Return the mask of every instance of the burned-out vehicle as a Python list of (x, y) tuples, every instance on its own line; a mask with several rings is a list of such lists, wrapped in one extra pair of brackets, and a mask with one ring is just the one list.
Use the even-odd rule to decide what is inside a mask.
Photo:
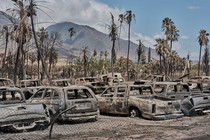
[(26, 101), (21, 89), (14, 87), (0, 87), (0, 131), (19, 132), (24, 131), (37, 130), (41, 130), (45, 129), (49, 126), (50, 120), (49, 112), (46, 106), (42, 104), (36, 104), (26, 103)]
[(210, 94), (206, 94), (199, 90), (192, 92), (189, 86), (189, 83), (178, 82), (161, 82), (159, 83), (155, 83), (154, 86), (154, 90), (157, 96), (162, 96), (174, 99), (178, 101), (180, 101), (181, 107), (182, 112), (187, 116), (192, 116), (204, 114), (208, 112), (210, 112)]
[(194, 82), (190, 81), (192, 82), (188, 82), (188, 84), (193, 94), (194, 93), (210, 93), (210, 82), (206, 81), (205, 82), (197, 81), (192, 81)]
[(151, 75), (147, 76), (145, 79), (141, 79), (134, 81), (134, 84), (138, 84), (136, 85), (141, 84), (156, 82), (173, 81), (172, 80), (169, 76), (161, 75)]
[(72, 85), (71, 82), (71, 80), (69, 79), (56, 79), (51, 81), (51, 85), (54, 86), (64, 87)]
[(93, 82), (98, 82), (99, 81), (97, 77), (79, 77), (81, 78), (76, 78), (75, 80), (75, 84), (78, 85), (89, 85)]
[(15, 86), (12, 80), (5, 78), (0, 78), (0, 87), (3, 87), (1, 86), (6, 87), (15, 87)]
[(30, 79), (26, 80), (21, 80), (19, 84), (19, 87), (22, 89), (26, 99), (27, 100), (39, 89), (45, 86), (44, 85), (41, 81), (42, 80), (36, 79)]
[(97, 82), (93, 82), (89, 85), (85, 85), (88, 87), (96, 94), (94, 95), (99, 94), (100, 94), (110, 85), (106, 82), (102, 82), (101, 81)]
[(60, 121), (64, 121), (85, 120), (97, 120), (99, 116), (99, 107), (98, 102), (93, 92), (89, 87), (84, 86), (70, 85), (72, 86), (65, 87), (47, 86), (39, 89), (29, 100), (29, 102), (34, 103), (40, 103), (45, 104), (48, 108), (51, 115), (51, 116), (55, 116), (59, 113), (65, 110), (74, 106), (76, 106), (76, 108), (61, 115), (58, 119)]
[(100, 112), (103, 113), (113, 114), (124, 115), (128, 115), (132, 117), (141, 117), (154, 120), (162, 120), (167, 119), (178, 118), (183, 116), (183, 114), (181, 110), (180, 104), (178, 101), (168, 98), (161, 97), (155, 96), (152, 88), (151, 85), (126, 85), (120, 84), (122, 85), (114, 85), (107, 88), (102, 94), (98, 95), (96, 95), (99, 101)]
[(184, 114), (184, 115), (189, 116), (203, 115), (210, 112), (210, 94), (208, 94), (202, 93), (204, 94), (199, 94), (191, 96), (181, 101), (181, 104), (182, 110)]
[(159, 96), (161, 96), (174, 99), (181, 100), (182, 100), (188, 97), (192, 94), (190, 89), (188, 83), (178, 82), (155, 82), (150, 84), (153, 86), (155, 94)]

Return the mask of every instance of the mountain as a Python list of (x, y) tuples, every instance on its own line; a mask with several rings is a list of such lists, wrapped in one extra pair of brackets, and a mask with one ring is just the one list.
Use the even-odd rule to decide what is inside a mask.
[[(85, 25), (80, 25), (70, 22), (61, 22), (63, 23), (58, 23), (47, 27), (47, 30), (49, 34), (56, 32), (60, 34), (60, 37), (64, 44), (64, 47), (60, 48), (59, 47), (59, 52), (60, 56), (65, 56), (69, 54), (79, 54), (81, 53), (81, 49), (87, 46), (90, 51), (91, 55), (92, 53), (95, 48), (99, 55), (100, 50), (101, 51), (108, 51), (110, 55), (111, 54), (111, 50), (112, 44), (110, 37), (108, 35), (101, 32), (89, 26)], [(116, 47), (117, 57), (122, 56), (126, 57), (127, 56), (127, 52), (128, 42), (127, 40), (120, 39), (116, 41)], [(132, 42), (131, 41), (130, 48), (130, 58), (135, 61), (137, 57), (136, 52), (138, 45)], [(75, 35), (70, 39), (68, 31), (69, 28), (74, 28), (76, 31)], [(157, 55), (154, 49), (151, 49), (151, 56), (157, 59)], [(147, 57), (148, 51), (148, 47), (143, 46), (146, 55)]]
[[(60, 57), (66, 57), (69, 55), (77, 56), (81, 53), (81, 49), (87, 46), (89, 50), (91, 55), (93, 54), (93, 50), (96, 49), (99, 57), (100, 51), (108, 51), (109, 55), (108, 57), (110, 58), (112, 43), (110, 38), (108, 35), (101, 32), (89, 26), (85, 25), (81, 25), (70, 22), (61, 22), (63, 23), (59, 23), (52, 25), (50, 25), (47, 29), (48, 33), (50, 34), (54, 32), (58, 32), (60, 35), (61, 39), (63, 42), (63, 46), (57, 48), (59, 56)], [(116, 49), (117, 57), (122, 56), (126, 57), (127, 55), (128, 40), (119, 39), (116, 42)], [(12, 24), (10, 20), (16, 21), (18, 20), (13, 19), (8, 15), (4, 12), (0, 11), (0, 27), (3, 27), (3, 25), (10, 25)], [(130, 48), (130, 58), (133, 60), (137, 60), (136, 50), (138, 46), (138, 45), (132, 42), (131, 41)], [(75, 35), (70, 39), (68, 31), (69, 28), (74, 28), (76, 31)], [(151, 56), (155, 58), (159, 58), (158, 57), (154, 49), (151, 49)], [(143, 47), (143, 48), (147, 57), (149, 47)]]

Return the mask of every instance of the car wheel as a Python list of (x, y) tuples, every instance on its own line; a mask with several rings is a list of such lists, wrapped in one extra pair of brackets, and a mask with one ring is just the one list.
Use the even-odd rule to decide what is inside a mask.
[(139, 117), (140, 115), (140, 113), (138, 109), (134, 108), (130, 109), (130, 117), (135, 118), (135, 117)]

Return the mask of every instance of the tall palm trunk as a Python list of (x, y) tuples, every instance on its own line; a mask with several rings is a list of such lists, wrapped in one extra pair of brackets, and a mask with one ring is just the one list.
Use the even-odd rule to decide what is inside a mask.
[(17, 50), (17, 52), (15, 60), (14, 73), (14, 77), (13, 78), (14, 84), (16, 84), (17, 78), (17, 72), (19, 63), (20, 49), (22, 45), (23, 47), (22, 39), (19, 39), (19, 44)]
[(160, 63), (159, 66), (160, 64), (159, 69), (159, 74), (161, 74), (161, 70), (162, 64), (161, 60), (162, 62), (161, 57), (161, 53), (159, 56)]
[(200, 45), (199, 60), (198, 67), (198, 76), (200, 76), (200, 65), (201, 55), (202, 45)]
[(31, 8), (30, 9), (30, 18), (31, 20), (32, 30), (35, 42), (36, 47), (38, 51), (38, 55), (40, 55), (40, 58), (42, 63), (42, 67), (44, 71), (47, 76), (47, 78), (51, 84), (51, 80), (45, 68), (44, 61), (40, 53), (40, 48), (39, 48), (37, 39), (34, 26), (33, 15), (33, 0), (31, 0), (30, 3)]
[(129, 68), (128, 70), (129, 64), (129, 59), (130, 45), (130, 22), (129, 24), (128, 37), (128, 46), (127, 59), (127, 68), (126, 66), (127, 70), (127, 79), (129, 82)]
[(114, 67), (113, 69), (114, 62), (115, 48), (115, 40), (113, 40), (113, 44), (111, 52), (111, 65), (112, 73), (112, 77), (115, 75), (113, 74), (114, 72)]
[(170, 53), (169, 66), (169, 75), (172, 76), (172, 40), (170, 40)]

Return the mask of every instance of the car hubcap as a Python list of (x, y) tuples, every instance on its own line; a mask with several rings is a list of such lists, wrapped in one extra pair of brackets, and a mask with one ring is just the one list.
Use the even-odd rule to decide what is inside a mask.
[(136, 111), (135, 110), (131, 110), (131, 114), (130, 112), (132, 118), (136, 117)]

